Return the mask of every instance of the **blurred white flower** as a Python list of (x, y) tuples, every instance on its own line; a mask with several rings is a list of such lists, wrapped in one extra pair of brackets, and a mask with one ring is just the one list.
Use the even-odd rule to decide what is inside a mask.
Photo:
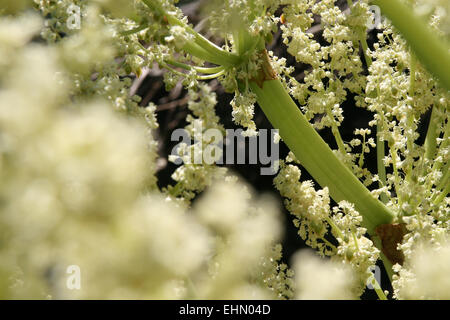
[(394, 276), (393, 284), (396, 296), (401, 299), (441, 299), (446, 300), (450, 299), (450, 276), (449, 272), (450, 264), (450, 242), (448, 240), (440, 245), (434, 245), (419, 243), (416, 248), (412, 253), (409, 260), (405, 266), (401, 267), (397, 264), (396, 269), (400, 275)]
[(345, 265), (318, 257), (309, 250), (302, 250), (294, 256), (293, 261), (294, 265), (296, 289), (296, 299), (309, 300), (320, 300), (351, 299), (357, 298), (352, 293), (354, 285), (354, 277), (351, 268)]

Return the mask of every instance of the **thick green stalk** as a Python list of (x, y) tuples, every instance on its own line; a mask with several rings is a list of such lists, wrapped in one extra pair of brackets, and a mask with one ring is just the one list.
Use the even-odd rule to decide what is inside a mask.
[(374, 234), (374, 230), (378, 225), (392, 223), (394, 216), (385, 205), (373, 197), (369, 191), (356, 177), (347, 166), (341, 162), (308, 121), (291, 98), (284, 88), (279, 79), (264, 81), (261, 89), (255, 81), (250, 82), (250, 87), (257, 97), (257, 101), (274, 128), (278, 129), (283, 140), (305, 168), (322, 187), (328, 187), (331, 197), (337, 202), (344, 200), (354, 203), (356, 208), (363, 217), (363, 226), (367, 228), (369, 234)]
[(402, 3), (398, 0), (373, 0), (373, 3), (379, 6), (383, 14), (392, 21), (393, 25), (397, 28), (406, 40), (417, 57), (428, 70), (439, 79), (443, 87), (450, 91), (450, 72), (448, 72), (450, 65), (450, 60), (449, 45), (446, 40), (438, 37), (436, 33), (431, 30), (423, 20), (416, 16), (411, 8)]

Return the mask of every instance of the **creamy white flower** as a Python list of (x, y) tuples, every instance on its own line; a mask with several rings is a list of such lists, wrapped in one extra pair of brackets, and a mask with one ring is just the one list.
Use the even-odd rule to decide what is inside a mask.
[(344, 265), (327, 260), (316, 256), (308, 250), (304, 250), (296, 254), (294, 262), (296, 290), (296, 299), (319, 300), (344, 300), (357, 298), (352, 294), (353, 282), (353, 275), (351, 269)]

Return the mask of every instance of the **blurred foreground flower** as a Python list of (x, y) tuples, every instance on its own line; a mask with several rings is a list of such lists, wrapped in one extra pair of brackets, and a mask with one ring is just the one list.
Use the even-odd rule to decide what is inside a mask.
[(318, 257), (308, 250), (301, 250), (294, 258), (294, 270), (296, 274), (295, 280), (296, 286), (296, 299), (326, 300), (347, 299), (355, 299), (358, 297), (352, 294), (352, 290), (356, 283), (354, 275), (351, 268), (346, 265), (330, 260)]

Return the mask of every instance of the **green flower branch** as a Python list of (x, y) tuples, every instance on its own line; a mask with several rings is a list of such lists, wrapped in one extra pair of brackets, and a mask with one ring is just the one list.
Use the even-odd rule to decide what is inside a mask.
[(331, 196), (336, 202), (346, 200), (354, 204), (363, 217), (363, 224), (367, 229), (369, 234), (373, 234), (375, 229), (378, 225), (391, 223), (395, 215), (385, 206), (371, 195), (369, 191), (342, 161), (338, 159), (331, 149), (324, 141), (308, 121), (286, 91), (279, 79), (264, 81), (262, 89), (255, 81), (250, 83), (251, 90), (257, 95), (258, 102), (267, 117), (274, 127), (279, 129), (281, 137), (300, 162), (305, 168), (322, 187), (328, 187)]
[(233, 66), (239, 63), (241, 60), (238, 55), (228, 52), (220, 48), (197, 32), (186, 24), (171, 14), (166, 12), (157, 1), (147, 0), (142, 0), (147, 6), (164, 19), (171, 25), (183, 27), (186, 31), (194, 37), (194, 42), (186, 42), (183, 48), (186, 52), (203, 60), (220, 65), (227, 66)]

